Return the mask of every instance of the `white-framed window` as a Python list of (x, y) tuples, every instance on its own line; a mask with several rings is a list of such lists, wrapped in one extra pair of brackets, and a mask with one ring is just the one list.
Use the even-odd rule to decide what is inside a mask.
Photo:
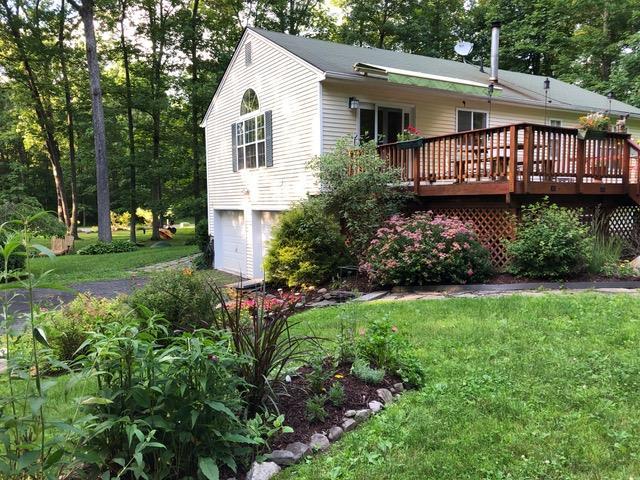
[(240, 120), (232, 125), (233, 167), (234, 171), (264, 167), (273, 165), (270, 160), (271, 112), (261, 112), (257, 95), (253, 89), (247, 89), (243, 96), (240, 109)]
[(555, 127), (562, 127), (562, 121), (560, 120), (554, 119), (550, 119), (550, 126)]
[(360, 102), (360, 106), (357, 114), (357, 128), (356, 135), (360, 142), (366, 142), (374, 139), (379, 143), (391, 143), (397, 141), (397, 136), (412, 123), (412, 119), (414, 116), (414, 110), (412, 106), (404, 105), (394, 105), (378, 104), (366, 102)]
[(484, 111), (465, 109), (456, 109), (456, 126), (457, 132), (480, 129), (488, 127), (488, 112)]
[(266, 167), (266, 153), (265, 118), (264, 113), (260, 113), (255, 116), (242, 120), (236, 124), (236, 134), (237, 166), (238, 170), (262, 167)]

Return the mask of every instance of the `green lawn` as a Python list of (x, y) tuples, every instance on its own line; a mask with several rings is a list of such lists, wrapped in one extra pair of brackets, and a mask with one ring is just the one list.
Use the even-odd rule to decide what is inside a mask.
[(519, 296), (496, 298), (377, 303), (308, 311), (301, 315), (304, 329), (334, 339), (343, 308), (363, 327), (370, 320), (387, 314), (415, 347), (428, 371), (429, 382), (422, 390), (405, 394), (399, 402), (331, 447), (330, 452), (308, 460), (306, 464), (285, 470), (278, 479), (356, 479), (360, 480), (391, 479), (631, 479), (640, 477), (640, 297), (621, 295), (576, 294), (533, 297)]
[[(44, 257), (35, 259), (32, 265), (35, 273), (41, 273), (52, 269), (45, 286), (60, 287), (67, 287), (72, 284), (85, 281), (125, 278), (131, 277), (131, 270), (156, 263), (165, 262), (196, 253), (198, 249), (193, 245), (185, 245), (185, 242), (193, 238), (194, 234), (194, 227), (179, 230), (174, 238), (169, 242), (172, 246), (164, 248), (151, 248), (150, 229), (144, 235), (139, 231), (138, 236), (138, 242), (146, 245), (133, 252), (88, 256), (71, 254), (50, 259)], [(75, 242), (75, 251), (89, 244), (97, 242), (97, 233), (80, 234), (81, 239)], [(113, 238), (125, 240), (129, 239), (127, 231), (119, 231), (113, 233)]]
[[(335, 339), (342, 316), (366, 328), (367, 322), (386, 314), (414, 345), (428, 372), (428, 383), (422, 390), (406, 393), (398, 402), (333, 445), (327, 453), (307, 459), (305, 464), (286, 469), (277, 479), (315, 480), (328, 479), (373, 480), (480, 479), (484, 480), (567, 479), (638, 479), (640, 475), (640, 297), (586, 293), (556, 295), (350, 304), (341, 307), (310, 310), (300, 315), (302, 330)], [(72, 415), (73, 405), (65, 401), (64, 390), (58, 385), (51, 395), (61, 401), (48, 406), (64, 416)], [(0, 382), (0, 396), (7, 386), (4, 378)]]

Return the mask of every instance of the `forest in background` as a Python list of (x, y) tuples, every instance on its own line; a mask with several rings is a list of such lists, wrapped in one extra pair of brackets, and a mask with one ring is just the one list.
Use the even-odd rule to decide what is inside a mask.
[(488, 66), (491, 20), (502, 20), (500, 68), (560, 78), (640, 107), (640, 0), (336, 0), (332, 3), (316, 0), (0, 0), (0, 194), (6, 206), (25, 198), (36, 199), (45, 208), (56, 212), (72, 234), (78, 224), (95, 225), (102, 210), (101, 238), (108, 241), (108, 212), (135, 212), (138, 207), (153, 211), (155, 234), (168, 211), (176, 218), (202, 219), (206, 217), (204, 131), (198, 126), (246, 25), (363, 46), (378, 47), (456, 60), (453, 46), (459, 39), (475, 43), (470, 61)]

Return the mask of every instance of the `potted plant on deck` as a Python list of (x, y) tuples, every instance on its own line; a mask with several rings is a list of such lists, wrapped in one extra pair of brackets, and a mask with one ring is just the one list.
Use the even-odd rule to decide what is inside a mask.
[(610, 130), (611, 124), (610, 117), (601, 112), (595, 112), (579, 118), (580, 127), (578, 130), (578, 138), (585, 140), (588, 139), (602, 139), (606, 137), (606, 133)]
[(410, 149), (422, 146), (424, 138), (420, 131), (411, 125), (410, 125), (397, 135), (398, 148), (403, 149)]

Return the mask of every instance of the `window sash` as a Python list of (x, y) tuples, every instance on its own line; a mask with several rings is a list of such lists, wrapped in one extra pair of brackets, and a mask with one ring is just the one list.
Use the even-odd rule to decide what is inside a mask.
[(488, 116), (487, 112), (470, 110), (465, 110), (459, 109), (457, 116), (457, 131), (460, 132), (478, 129), (487, 128)]
[(236, 134), (237, 166), (238, 170), (245, 169), (252, 169), (266, 166), (266, 145), (265, 118), (264, 114), (259, 114), (242, 120), (236, 124)]

